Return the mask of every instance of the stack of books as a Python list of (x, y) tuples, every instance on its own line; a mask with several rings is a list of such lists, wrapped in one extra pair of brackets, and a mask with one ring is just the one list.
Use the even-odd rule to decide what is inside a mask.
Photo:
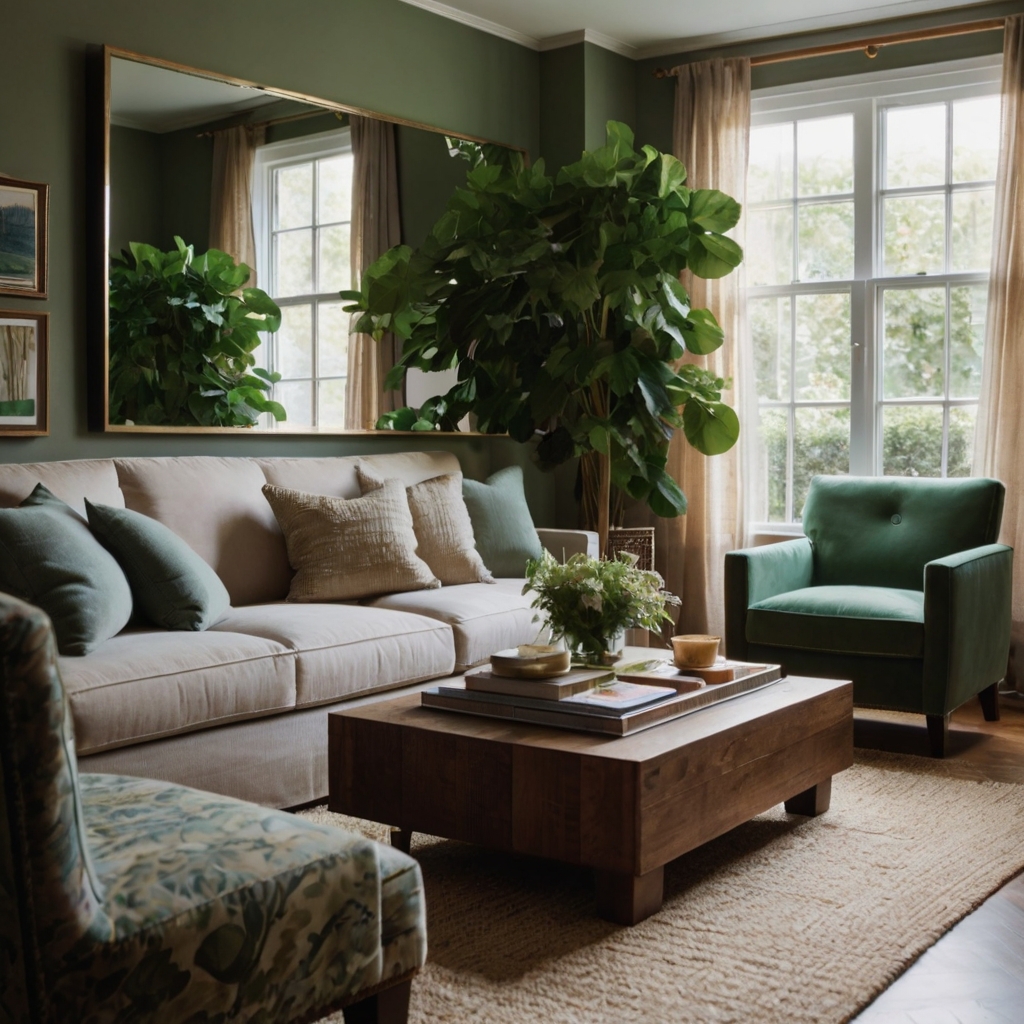
[(683, 674), (670, 663), (655, 660), (625, 667), (620, 671), (580, 668), (546, 678), (513, 678), (493, 672), (490, 665), (465, 672), (464, 686), (436, 686), (422, 692), (421, 703), (427, 707), (622, 737), (771, 683), (781, 677), (777, 666), (731, 664), (731, 680), (710, 686), (702, 678)]

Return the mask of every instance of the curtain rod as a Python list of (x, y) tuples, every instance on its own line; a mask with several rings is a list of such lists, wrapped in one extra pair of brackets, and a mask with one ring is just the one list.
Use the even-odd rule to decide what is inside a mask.
[(262, 121), (247, 121), (241, 120), (234, 124), (229, 124), (224, 129), (208, 130), (196, 133), (196, 138), (211, 137), (217, 132), (240, 126), (247, 127), (254, 127), (258, 126), (269, 127), (317, 116), (333, 113), (337, 119), (341, 120), (344, 115), (340, 112), (327, 109), (312, 110), (292, 115)]
[[(1005, 25), (1004, 17), (884, 35), (856, 41), (815, 46), (750, 57), (751, 67), (792, 61), (815, 57), (863, 50), (867, 58), (876, 58), (881, 47), (1004, 29)], [(653, 72), (655, 78), (675, 77), (675, 69), (659, 68)]]

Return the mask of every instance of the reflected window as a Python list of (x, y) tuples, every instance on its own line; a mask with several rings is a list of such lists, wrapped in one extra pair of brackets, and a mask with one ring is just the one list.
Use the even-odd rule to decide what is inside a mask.
[(338, 293), (351, 287), (350, 243), (353, 158), (348, 128), (262, 146), (257, 152), (254, 187), (254, 220), (260, 253), (261, 280), (282, 310), (282, 328), (263, 343), (268, 348), (267, 367), (283, 375), (273, 395), (287, 410), (288, 420), (277, 429), (312, 427), (343, 428), (348, 354), (348, 315), (343, 313)]
[(814, 474), (969, 476), (981, 375), (999, 132), (998, 63), (967, 73), (937, 69), (931, 74), (839, 83), (819, 82), (798, 97), (792, 87), (755, 92), (749, 157), (746, 253), (748, 320), (753, 342), (760, 413), (761, 467), (760, 521), (798, 523)]

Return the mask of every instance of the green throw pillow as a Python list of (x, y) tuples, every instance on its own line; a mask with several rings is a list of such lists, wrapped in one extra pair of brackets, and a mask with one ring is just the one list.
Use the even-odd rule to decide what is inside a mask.
[(0, 589), (39, 607), (51, 618), (60, 654), (82, 656), (122, 630), (132, 615), (132, 597), (130, 587), (115, 559), (102, 547), (80, 515), (40, 484), (19, 508), (0, 509)]
[(213, 568), (168, 527), (153, 518), (132, 510), (93, 504), (87, 500), (86, 505), (90, 528), (121, 566), (140, 609), (151, 622), (166, 629), (204, 631), (223, 616), (230, 604), (229, 594)]
[(544, 550), (532, 520), (525, 496), (522, 468), (513, 465), (495, 473), (484, 482), (463, 479), (463, 494), (471, 519), (477, 548), (486, 566), (495, 577), (524, 578), (527, 559), (540, 558)]

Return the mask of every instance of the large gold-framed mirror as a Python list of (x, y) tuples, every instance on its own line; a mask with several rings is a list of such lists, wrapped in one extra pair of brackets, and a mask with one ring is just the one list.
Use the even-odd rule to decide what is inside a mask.
[[(94, 267), (89, 286), (92, 306), (90, 428), (113, 432), (222, 433), (265, 437), (283, 434), (349, 434), (373, 429), (371, 416), (355, 423), (354, 372), (349, 353), (349, 318), (337, 293), (352, 286), (352, 264), (366, 262), (368, 228), (358, 230), (353, 253), (354, 205), (363, 210), (362, 224), (389, 221), (388, 231), (378, 231), (378, 246), (421, 243), (469, 166), (451, 154), (447, 137), (490, 141), (107, 46), (97, 53), (93, 174)], [(404, 394), (385, 396), (386, 408), (418, 404), (452, 385), (446, 375), (410, 372)], [(169, 337), (204, 337), (214, 330), (225, 352), (198, 364), (195, 347), (183, 342), (169, 356), (163, 349), (155, 372), (152, 351)], [(355, 150), (373, 154), (372, 172), (362, 172), (354, 185)], [(243, 370), (247, 353), (256, 362)]]

